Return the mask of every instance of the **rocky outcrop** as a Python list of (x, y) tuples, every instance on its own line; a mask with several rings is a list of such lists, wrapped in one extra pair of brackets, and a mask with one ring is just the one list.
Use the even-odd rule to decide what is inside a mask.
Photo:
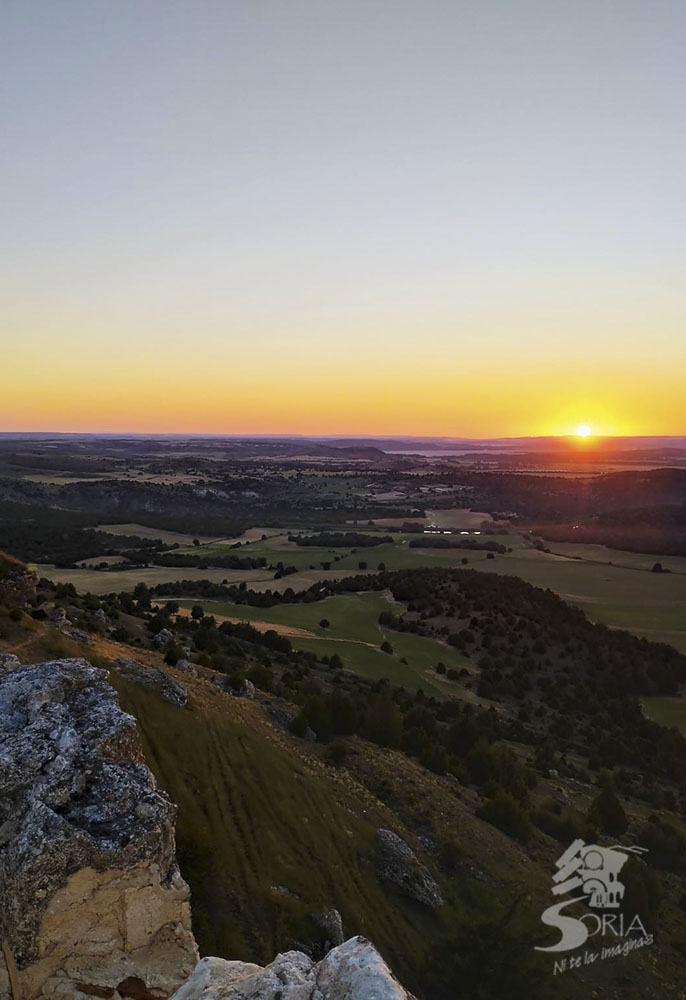
[[(175, 864), (174, 805), (157, 787), (145, 762), (134, 719), (120, 710), (106, 673), (77, 658), (24, 666), (9, 658), (0, 675), (0, 1000), (167, 1000), (172, 993), (175, 1000), (412, 1000), (369, 942), (359, 936), (343, 943), (342, 920), (336, 909), (311, 915), (324, 939), (314, 958), (295, 950), (280, 954), (269, 966), (199, 957), (190, 926), (189, 891)], [(119, 661), (122, 672), (166, 675), (130, 661)]]
[(250, 699), (254, 699), (256, 695), (255, 685), (248, 679), (244, 678), (241, 683), (239, 691), (240, 696)]
[(186, 705), (188, 697), (186, 687), (171, 678), (161, 670), (151, 667), (144, 666), (136, 661), (124, 658), (120, 658), (115, 661), (115, 667), (130, 681), (156, 690), (164, 699), (181, 708)]
[(248, 963), (226, 961), (216, 958), (206, 958), (199, 962), (190, 978), (174, 995), (173, 1000), (314, 1000), (412, 1000), (411, 995), (404, 990), (373, 946), (362, 937), (355, 937), (330, 951), (318, 964), (300, 952), (293, 951), (278, 955), (272, 963), (264, 968)]
[(436, 908), (443, 903), (439, 888), (426, 867), (421, 863), (407, 843), (395, 833), (386, 829), (377, 829), (376, 834), (376, 869), (378, 877), (393, 884), (406, 896), (430, 908)]
[(36, 595), (37, 576), (19, 561), (0, 551), (0, 604), (10, 607), (24, 607), (32, 602)]
[(6, 652), (0, 652), (0, 669), (11, 670), (21, 665), (19, 658), (14, 654)]
[(174, 640), (174, 635), (168, 628), (162, 628), (154, 637), (154, 642), (157, 648), (163, 648)]
[(190, 925), (189, 891), (176, 866), (172, 802), (159, 790), (144, 760), (134, 720), (120, 710), (106, 674), (82, 660), (61, 660), (0, 671), (0, 941), (0, 998), (64, 997), (154, 1000), (168, 996), (190, 974), (198, 955)]

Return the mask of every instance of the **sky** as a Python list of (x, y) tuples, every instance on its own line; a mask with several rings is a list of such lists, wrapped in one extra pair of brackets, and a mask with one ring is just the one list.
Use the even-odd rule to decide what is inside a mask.
[(0, 348), (0, 430), (512, 436), (568, 433), (585, 423), (597, 434), (686, 434), (686, 58), (686, 5), (670, 0), (292, 0), (59, 0), (4, 0), (0, 34)]

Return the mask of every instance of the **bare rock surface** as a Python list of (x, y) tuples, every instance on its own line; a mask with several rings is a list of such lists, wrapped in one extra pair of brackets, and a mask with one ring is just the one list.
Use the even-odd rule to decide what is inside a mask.
[(145, 1000), (167, 997), (188, 976), (198, 956), (190, 925), (189, 891), (175, 864), (174, 805), (157, 787), (144, 759), (134, 719), (120, 710), (106, 674), (82, 660), (71, 658), (0, 671), (0, 958), (0, 1000), (16, 996), (29, 1000), (40, 997), (138, 997)]
[(115, 667), (128, 679), (138, 684), (157, 690), (164, 699), (173, 704), (182, 707), (187, 703), (187, 690), (183, 685), (171, 678), (161, 670), (141, 664), (136, 661), (125, 658), (120, 658), (115, 661)]
[(377, 829), (376, 834), (376, 869), (378, 877), (393, 884), (408, 897), (432, 909), (442, 905), (443, 901), (437, 884), (424, 864), (420, 862), (411, 848), (398, 834), (386, 829)]
[(278, 955), (271, 964), (263, 968), (247, 963), (226, 961), (218, 958), (205, 958), (199, 962), (190, 978), (174, 995), (172, 1000), (413, 1000), (394, 976), (372, 944), (362, 937), (354, 937), (330, 951), (322, 961), (315, 963), (301, 952), (293, 951)]

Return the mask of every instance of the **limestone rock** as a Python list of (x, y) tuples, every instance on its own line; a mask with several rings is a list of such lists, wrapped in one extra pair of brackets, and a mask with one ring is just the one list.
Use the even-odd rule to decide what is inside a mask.
[(255, 698), (256, 691), (255, 686), (248, 678), (244, 678), (241, 684), (240, 689), (240, 695), (246, 698), (251, 699)]
[(421, 863), (407, 843), (395, 833), (386, 829), (377, 829), (376, 834), (376, 869), (378, 878), (391, 882), (407, 896), (431, 908), (436, 908), (443, 903), (439, 888), (426, 867)]
[(189, 980), (174, 995), (172, 1000), (412, 1000), (411, 995), (404, 990), (373, 946), (362, 937), (355, 937), (329, 952), (321, 962), (316, 963), (300, 952), (292, 951), (281, 954), (266, 968), (240, 962), (233, 962), (215, 958), (201, 959)]
[(175, 669), (195, 677), (199, 677), (199, 672), (196, 665), (187, 659), (179, 659), (174, 666)]
[(128, 679), (138, 684), (158, 690), (161, 696), (172, 704), (182, 707), (187, 703), (187, 692), (186, 688), (159, 669), (145, 666), (136, 661), (125, 658), (120, 658), (115, 661), (115, 667)]
[(158, 788), (144, 760), (134, 719), (121, 711), (104, 672), (79, 659), (20, 666), (0, 674), (0, 939), (4, 942), (5, 963), (0, 955), (0, 996), (10, 996), (5, 966), (15, 970), (16, 986), (26, 998), (49, 997), (166, 997), (188, 976), (198, 956), (190, 925), (189, 891), (176, 866), (172, 803)]
[(413, 1000), (412, 995), (405, 990), (395, 977), (373, 945), (363, 937), (357, 936), (334, 949), (318, 964), (316, 979), (317, 987), (324, 1000)]
[(37, 581), (37, 576), (17, 560), (12, 557), (0, 552), (0, 603), (9, 607), (23, 607), (30, 603), (35, 598)]
[(80, 643), (88, 645), (92, 645), (92, 638), (90, 634), (79, 628), (71, 627), (67, 625), (60, 626), (60, 631), (65, 635)]
[(168, 628), (162, 628), (154, 637), (154, 643), (159, 648), (165, 647), (169, 642), (173, 641), (174, 637), (173, 633)]
[(97, 628), (104, 629), (109, 626), (109, 621), (103, 608), (99, 608), (94, 611), (89, 613), (88, 618), (89, 622)]
[(14, 654), (7, 652), (0, 652), (0, 669), (12, 670), (21, 665), (19, 658)]

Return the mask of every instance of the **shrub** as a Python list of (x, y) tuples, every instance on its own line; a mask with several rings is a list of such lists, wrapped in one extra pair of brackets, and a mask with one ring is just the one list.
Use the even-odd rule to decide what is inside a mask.
[(338, 767), (343, 765), (347, 756), (347, 750), (346, 746), (343, 742), (337, 741), (328, 746), (325, 760), (334, 766)]
[(486, 801), (476, 812), (477, 816), (496, 827), (509, 836), (523, 843), (527, 843), (530, 838), (532, 831), (531, 823), (527, 812), (514, 798), (510, 793), (501, 789), (494, 797)]

